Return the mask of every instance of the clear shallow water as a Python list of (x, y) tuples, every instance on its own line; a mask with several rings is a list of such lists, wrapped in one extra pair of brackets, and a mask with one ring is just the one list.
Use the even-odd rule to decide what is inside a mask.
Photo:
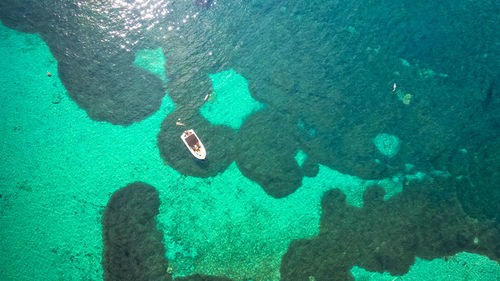
[[(253, 280), (340, 280), (354, 266), (401, 275), (407, 271), (414, 257), (433, 259), (465, 251), (483, 254), (493, 261), (492, 266), (480, 256), (465, 256), (484, 267), (472, 269), (459, 262), (418, 262), (406, 277), (430, 280), (440, 271), (492, 280), (498, 276), (498, 229), (498, 103), (498, 4), (494, 2), (429, 5), (404, 3), (288, 3), (265, 1), (218, 3), (206, 8), (189, 1), (161, 2), (10, 3), (0, 3), (2, 22), (9, 27), (38, 34), (24, 34), (2, 27), (2, 81), (6, 103), (2, 110), (3, 130), (1, 188), (3, 276), (5, 280), (46, 279), (101, 279), (103, 244), (101, 218), (113, 192), (133, 181), (143, 181), (157, 188), (161, 204), (156, 224), (162, 232), (170, 271), (174, 277), (198, 273)], [(196, 129), (209, 149), (209, 161), (201, 165), (190, 158), (178, 137), (183, 128), (174, 126), (178, 118)], [(328, 209), (343, 210), (335, 196), (323, 197), (325, 191), (337, 188), (346, 196), (346, 204), (361, 208), (379, 204), (395, 220), (387, 227), (383, 216), (375, 217), (349, 209), (341, 220)], [(384, 204), (368, 193), (363, 203), (363, 192), (373, 183), (385, 188)], [(415, 217), (434, 218), (429, 231), (446, 234), (433, 238)], [(347, 258), (341, 259), (334, 245), (346, 245)], [(366, 273), (353, 268), (355, 278), (368, 278)], [(201, 105), (205, 94), (212, 93), (209, 103)], [(370, 274), (374, 280), (394, 277)], [(423, 198), (410, 193), (422, 189)], [(462, 218), (456, 223), (448, 222), (450, 217)], [(374, 220), (379, 227), (365, 225)], [(372, 234), (358, 237), (360, 231)], [(395, 146), (390, 136), (400, 141)], [(428, 250), (423, 244), (436, 245)]]

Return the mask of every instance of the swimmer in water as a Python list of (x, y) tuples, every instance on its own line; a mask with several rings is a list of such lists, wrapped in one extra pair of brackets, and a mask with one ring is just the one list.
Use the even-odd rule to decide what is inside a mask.
[(181, 120), (179, 117), (177, 121), (176, 120), (176, 125), (179, 126), (185, 126), (185, 124), (181, 122)]
[(393, 92), (397, 91), (396, 90), (396, 88), (397, 86), (395, 82), (393, 85)]

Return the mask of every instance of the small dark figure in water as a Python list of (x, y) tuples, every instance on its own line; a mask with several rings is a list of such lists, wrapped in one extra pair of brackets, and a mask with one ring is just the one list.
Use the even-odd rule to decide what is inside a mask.
[(489, 87), (486, 92), (486, 96), (483, 105), (484, 109), (488, 109), (487, 108), (490, 103), (492, 99), (493, 93), (493, 82), (491, 82), (489, 86)]
[(210, 7), (211, 5), (212, 7), (213, 1), (214, 0), (195, 0), (195, 3), (197, 7), (201, 8), (205, 8), (205, 9)]

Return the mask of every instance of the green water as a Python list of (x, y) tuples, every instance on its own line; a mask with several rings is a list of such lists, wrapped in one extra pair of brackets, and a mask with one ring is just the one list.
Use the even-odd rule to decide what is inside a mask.
[[(298, 191), (282, 199), (276, 199), (267, 195), (260, 186), (242, 175), (234, 163), (220, 175), (204, 179), (184, 176), (164, 164), (156, 145), (156, 139), (162, 120), (176, 107), (166, 94), (160, 110), (142, 122), (126, 127), (93, 121), (69, 98), (58, 77), (56, 61), (43, 41), (37, 35), (20, 33), (6, 28), (2, 25), (0, 29), (0, 44), (2, 97), (1, 124), (0, 207), (0, 280), (102, 280), (101, 260), (102, 244), (101, 216), (105, 206), (113, 192), (131, 182), (144, 181), (156, 187), (162, 203), (157, 221), (159, 228), (163, 230), (166, 253), (175, 276), (197, 273), (227, 276), (237, 280), (250, 277), (254, 280), (278, 280), (281, 259), (293, 239), (314, 237), (319, 231), (320, 199), (324, 191), (336, 187), (345, 193), (350, 204), (361, 207), (363, 192), (369, 184), (378, 183), (386, 189), (386, 199), (400, 191), (403, 179), (418, 180), (416, 171), (380, 181), (369, 181), (343, 174), (321, 165), (318, 175), (313, 178), (305, 177)], [(210, 76), (217, 96), (200, 110), (206, 119), (218, 124), (225, 124), (236, 130), (246, 116), (261, 108), (243, 89), (246, 80), (231, 70)], [(493, 276), (500, 276), (500, 266), (495, 262), (487, 267), (489, 275), (481, 274), (484, 267), (439, 261), (430, 263), (418, 262), (406, 277), (377, 277), (369, 280), (431, 280), (441, 272), (450, 278), (441, 280), (465, 280), (465, 274), (471, 280), (499, 280)], [(164, 78), (161, 51), (151, 50), (138, 55), (136, 64)], [(242, 101), (237, 106), (240, 110), (213, 114), (227, 102)], [(485, 258), (478, 255), (467, 255), (468, 264), (481, 263)], [(357, 280), (368, 280), (366, 272), (358, 271)], [(302, 162), (305, 155), (299, 153), (297, 161)]]

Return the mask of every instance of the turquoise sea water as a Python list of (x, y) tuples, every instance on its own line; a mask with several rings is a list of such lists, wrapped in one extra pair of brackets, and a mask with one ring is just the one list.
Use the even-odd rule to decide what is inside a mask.
[[(5, 2), (0, 3), (1, 110), (0, 183), (0, 280), (149, 280), (153, 272), (160, 272), (159, 280), (372, 280), (500, 280), (500, 80), (500, 4), (494, 1), (426, 3), (394, 3), (315, 1), (292, 3), (280, 1), (159, 1)], [(186, 129), (193, 127), (207, 148), (207, 159), (199, 162), (191, 156), (178, 136)], [(133, 182), (144, 182), (156, 190), (160, 205), (151, 207), (152, 195)], [(112, 276), (125, 268), (127, 277)]]

